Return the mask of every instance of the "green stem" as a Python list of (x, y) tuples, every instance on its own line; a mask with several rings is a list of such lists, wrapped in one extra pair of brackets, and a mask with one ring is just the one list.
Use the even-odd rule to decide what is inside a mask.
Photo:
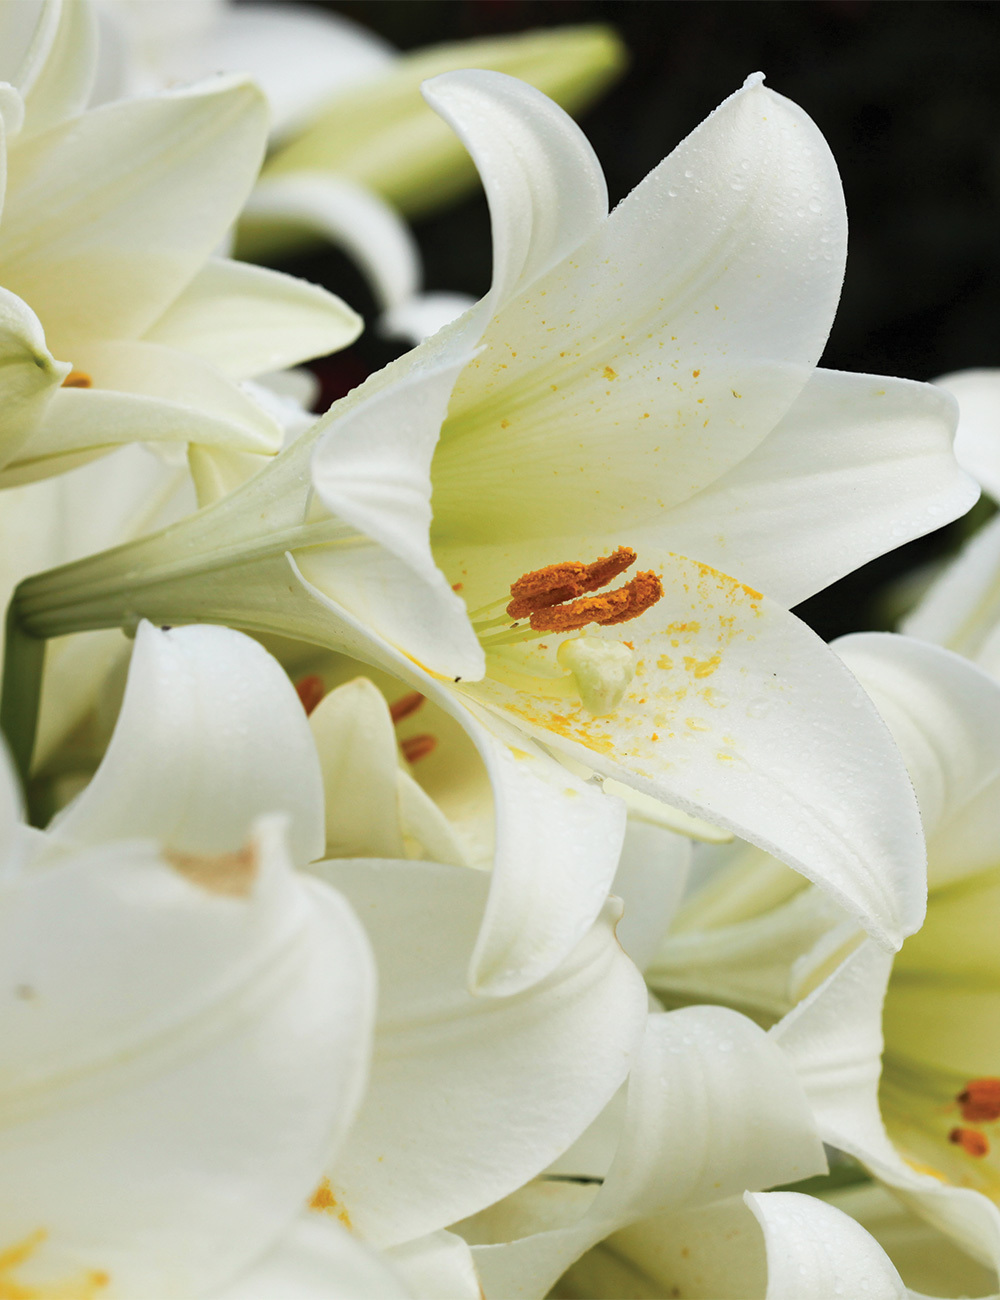
[(21, 621), (18, 601), (15, 595), (7, 614), (2, 693), (0, 700), (0, 728), (7, 740), (15, 765), (26, 790), (36, 735), (46, 642), (28, 634)]

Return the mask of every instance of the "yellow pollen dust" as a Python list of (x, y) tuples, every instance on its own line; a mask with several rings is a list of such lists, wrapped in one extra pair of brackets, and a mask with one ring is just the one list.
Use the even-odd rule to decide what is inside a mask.
[(565, 632), (580, 629), (592, 623), (601, 626), (609, 626), (633, 620), (655, 604), (663, 595), (662, 581), (654, 571), (640, 572), (620, 587), (590, 597), (584, 593), (597, 592), (634, 563), (637, 557), (635, 551), (627, 547), (618, 547), (615, 551), (588, 564), (577, 561), (562, 562), (525, 574), (511, 585), (511, 600), (505, 609), (508, 617), (518, 621), (527, 618), (532, 630), (544, 632)]
[(338, 1205), (336, 1198), (333, 1194), (329, 1178), (324, 1176), (319, 1186), (313, 1194), (309, 1202), (309, 1208), (315, 1211), (329, 1213), (339, 1219), (349, 1230), (352, 1226), (346, 1210)]
[(90, 375), (83, 371), (75, 369), (71, 370), (62, 383), (62, 387), (73, 388), (91, 388), (93, 385), (93, 381)]
[(16, 1244), (0, 1251), (0, 1300), (97, 1300), (99, 1295), (110, 1283), (110, 1276), (104, 1270), (91, 1270), (74, 1280), (33, 1284), (17, 1281), (11, 1275), (32, 1256), (49, 1235), (44, 1228), (39, 1228)]

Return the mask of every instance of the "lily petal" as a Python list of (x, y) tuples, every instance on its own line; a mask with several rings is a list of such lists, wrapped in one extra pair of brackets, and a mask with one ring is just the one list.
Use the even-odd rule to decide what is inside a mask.
[(548, 271), (593, 233), (607, 216), (608, 200), (603, 170), (585, 134), (547, 96), (523, 82), (493, 71), (449, 72), (423, 84), (422, 95), (466, 146), (480, 175), (490, 208), (493, 248), (493, 276), (490, 295), (495, 309)]
[(50, 345), (72, 357), (73, 346), (89, 338), (138, 338), (159, 318), (209, 256), (238, 211), (254, 179), (263, 152), (266, 107), (261, 93), (247, 81), (221, 78), (209, 85), (106, 105), (52, 129), (19, 147), (9, 161), (7, 199), (0, 236), (5, 285), (30, 303), (48, 329)]
[(1000, 369), (974, 369), (947, 374), (934, 381), (959, 401), (960, 417), (955, 443), (955, 455), (962, 467), (972, 474), (994, 500), (1000, 500)]
[(203, 357), (230, 379), (242, 379), (335, 352), (349, 345), (360, 334), (363, 322), (344, 302), (315, 284), (268, 269), (226, 259), (211, 259), (145, 335), (146, 340)]
[(746, 1194), (746, 1202), (763, 1229), (767, 1251), (768, 1277), (766, 1300), (827, 1300), (832, 1294), (863, 1295), (874, 1300), (906, 1300), (908, 1293), (899, 1274), (879, 1244), (860, 1225), (843, 1212), (814, 1197), (792, 1192)]
[(436, 533), (442, 541), (571, 535), (649, 523), (729, 470), (764, 439), (802, 391), (826, 342), (840, 290), (846, 247), (846, 219), (837, 168), (819, 130), (799, 108), (763, 87), (758, 76), (725, 102), (663, 161), (583, 244), (496, 315), (484, 337), (485, 350), (459, 380), (434, 468)]
[(14, 459), (43, 415), (48, 403), (72, 368), (66, 363), (57, 361), (48, 349), (41, 324), (33, 311), (16, 295), (0, 287), (0, 450), (0, 467)]
[[(543, 1296), (554, 1281), (585, 1249), (632, 1221), (671, 1210), (687, 1213), (744, 1191), (825, 1171), (826, 1163), (803, 1093), (785, 1059), (750, 1020), (719, 1007), (699, 1007), (650, 1015), (641, 1053), (630, 1075), (624, 1125), (614, 1160), (590, 1205), (577, 1220), (497, 1245), (474, 1245), (473, 1253), (488, 1297), (509, 1299)], [(462, 1228), (475, 1242), (490, 1232), (491, 1219), (502, 1223), (502, 1207), (496, 1207)]]
[(77, 351), (77, 359), (86, 357), (90, 371), (104, 387), (60, 389), (53, 394), (41, 417), (4, 473), (7, 484), (29, 482), (56, 473), (117, 444), (133, 442), (139, 435), (144, 441), (191, 442), (237, 451), (274, 454), (281, 445), (282, 429), (275, 418), (202, 359), (153, 343), (141, 341), (93, 344)]
[(326, 857), (404, 857), (398, 801), (398, 751), (392, 723), (384, 697), (367, 678), (360, 677), (327, 694), (310, 716), (310, 726), (322, 768), (326, 817)]
[(196, 41), (177, 42), (163, 52), (160, 69), (173, 80), (191, 81), (219, 70), (246, 73), (265, 91), (270, 109), (272, 133), (282, 135), (308, 122), (330, 97), (389, 68), (396, 57), (392, 47), (365, 27), (333, 12), (312, 10), (295, 4), (269, 4), (211, 7), (212, 22)]
[[(675, 555), (661, 573), (665, 596), (636, 624), (635, 679), (614, 715), (596, 717), (557, 691), (555, 650), (535, 645), (504, 662), (491, 655), (490, 677), (458, 688), (468, 697), (601, 774), (614, 777), (734, 832), (773, 853), (817, 883), (887, 947), (895, 947), (921, 923), (925, 902), (925, 861), (918, 810), (902, 761), (870, 700), (819, 639), (793, 615), (720, 572)], [(845, 748), (853, 755), (848, 768), (843, 763)]]
[(233, 1283), (212, 1294), (211, 1300), (413, 1300), (413, 1294), (385, 1259), (369, 1249), (337, 1222), (322, 1219), (313, 1211), (298, 1218), (270, 1249)]
[(931, 386), (888, 377), (817, 370), (775, 430), (741, 463), (671, 513), (670, 532), (674, 548), (715, 566), (737, 570), (739, 577), (790, 608), (874, 557), (957, 517), (971, 507), (977, 497), (976, 485), (958, 467), (950, 447), (957, 411), (946, 393), (936, 398)]
[(456, 1233), (441, 1231), (394, 1248), (386, 1256), (407, 1282), (415, 1300), (484, 1300), (469, 1246)]
[(348, 179), (316, 171), (298, 171), (291, 174), (268, 177), (258, 182), (245, 205), (238, 226), (236, 252), (239, 257), (268, 256), (321, 239), (344, 249), (357, 262), (369, 280), (383, 309), (405, 303), (420, 286), (419, 252), (411, 232), (392, 207), (373, 192)]
[(599, 1112), (622, 1083), (644, 1028), (647, 1000), (641, 977), (614, 940), (613, 925), (621, 909), (610, 906), (566, 961), (529, 991), (498, 999), (477, 997), (466, 990), (465, 969), (489, 889), (489, 877), (478, 872), (418, 862), (330, 862), (311, 868), (345, 894), (364, 921), (378, 958), (380, 1006), (373, 1071), (362, 1109), (329, 1175), (335, 1195), (362, 1236), (383, 1246), (407, 1241), (487, 1206), (541, 1171)]
[[(97, 49), (97, 29), (94, 11), (91, 6), (68, 0), (44, 0), (38, 11), (37, 25), (29, 46), (13, 80), (24, 99), (25, 117), (21, 132), (21, 141), (80, 113), (88, 102), (96, 71)], [(13, 5), (11, 9), (27, 9), (25, 5)]]
[(348, 178), (378, 193), (408, 217), (439, 206), (475, 185), (475, 172), (451, 133), (420, 103), (418, 94), (429, 78), (464, 69), (495, 69), (538, 87), (571, 112), (593, 98), (620, 69), (624, 57), (621, 43), (611, 28), (592, 25), (535, 31), (474, 42), (464, 41), (417, 51), (398, 60), (391, 72), (363, 86), (351, 86), (301, 135), (275, 152), (265, 168), (266, 177), (320, 169)]
[(35, 1241), (39, 1282), (58, 1283), (103, 1271), (124, 1295), (160, 1298), (210, 1294), (255, 1259), (300, 1211), (357, 1107), (367, 1062), (374, 1000), (374, 972), (363, 932), (344, 901), (320, 884), (295, 877), (276, 824), (265, 822), (243, 855), (161, 857), (150, 844), (102, 845), (42, 870), (1, 897), (3, 988), (18, 991), (2, 1004), (4, 1169), (0, 1198), (5, 1247)]
[(150, 836), (181, 852), (215, 853), (237, 849), (245, 842), (249, 823), (263, 811), (288, 813), (293, 858), (301, 864), (323, 854), (322, 781), (308, 724), (294, 690), (275, 660), (253, 640), (223, 627), (202, 626), (161, 631), (144, 622), (139, 629), (121, 714), (105, 758), (88, 787), (52, 824), (52, 833), (64, 844), (91, 845), (118, 838)]
[(869, 633), (840, 638), (835, 644), (837, 652), (866, 689), (893, 734), (914, 785), (928, 841), (928, 871), (931, 890), (996, 865), (1000, 833), (1000, 683), (978, 667), (940, 647), (897, 635)]
[(994, 675), (1000, 674), (1000, 516), (990, 521), (969, 540), (956, 558), (931, 585), (918, 606), (902, 622), (900, 630), (910, 636), (939, 643), (977, 662)]

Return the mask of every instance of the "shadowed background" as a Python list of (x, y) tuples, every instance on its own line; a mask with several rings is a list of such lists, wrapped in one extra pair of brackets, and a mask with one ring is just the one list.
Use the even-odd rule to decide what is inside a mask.
[[(694, 126), (753, 71), (763, 70), (771, 87), (802, 105), (823, 131), (841, 168), (850, 222), (849, 257), (843, 299), (823, 361), (827, 367), (926, 379), (959, 368), (1000, 365), (1000, 9), (996, 3), (892, 0), (451, 0), (331, 0), (319, 5), (366, 25), (401, 49), (536, 28), (601, 21), (615, 27), (629, 49), (630, 66), (618, 85), (580, 119), (607, 173), (612, 203), (617, 202)], [(956, 524), (875, 562), (810, 601), (798, 611), (825, 637), (888, 624), (881, 592), (894, 578), (958, 545), (963, 525)], [(483, 293), (490, 279), (490, 238), (485, 201), (478, 195), (416, 224), (428, 288)], [(296, 258), (287, 268), (334, 288), (371, 320), (375, 314), (370, 292), (346, 259), (334, 254)], [(328, 397), (339, 395), (398, 351), (370, 332), (323, 375)]]

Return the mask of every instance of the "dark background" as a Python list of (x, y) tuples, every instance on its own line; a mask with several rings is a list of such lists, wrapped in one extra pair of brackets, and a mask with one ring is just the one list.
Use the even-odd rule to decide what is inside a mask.
[[(1000, 4), (965, 0), (573, 0), (330, 0), (320, 5), (363, 23), (403, 50), (438, 42), (583, 22), (605, 22), (615, 27), (630, 51), (630, 67), (618, 85), (580, 119), (606, 169), (612, 202), (619, 200), (694, 126), (753, 71), (763, 70), (771, 87), (805, 107), (828, 139), (842, 173), (850, 222), (849, 258), (841, 306), (823, 361), (827, 367), (928, 379), (955, 369), (1000, 364)], [(956, 525), (883, 558), (809, 602), (800, 611), (823, 636), (887, 624), (879, 593), (893, 578), (957, 545), (962, 525)], [(416, 224), (428, 288), (482, 293), (489, 284), (489, 225), (485, 202), (478, 196)], [(328, 284), (369, 316), (375, 314), (369, 292), (346, 260), (335, 257), (294, 261), (288, 268)], [(328, 378), (334, 388), (350, 386), (394, 354), (389, 346), (368, 333)]]

